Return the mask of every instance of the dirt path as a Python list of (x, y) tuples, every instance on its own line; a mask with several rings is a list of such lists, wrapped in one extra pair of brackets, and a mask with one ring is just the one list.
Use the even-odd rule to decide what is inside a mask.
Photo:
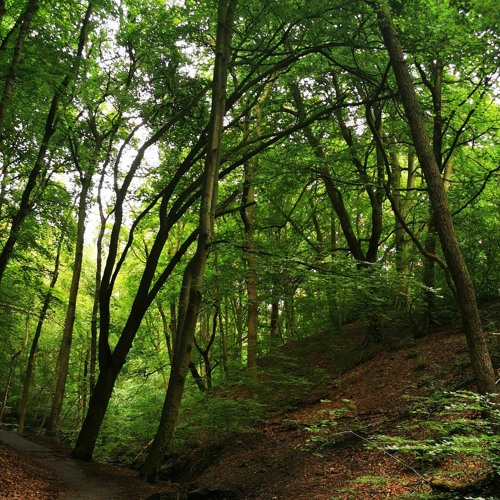
[(17, 434), (0, 429), (0, 442), (21, 454), (36, 464), (48, 469), (55, 478), (54, 486), (59, 492), (55, 498), (77, 500), (122, 499), (145, 499), (155, 493), (172, 491), (172, 486), (164, 482), (154, 486), (146, 484), (138, 480), (135, 472), (95, 463), (89, 463), (73, 460), (63, 453), (30, 441)]

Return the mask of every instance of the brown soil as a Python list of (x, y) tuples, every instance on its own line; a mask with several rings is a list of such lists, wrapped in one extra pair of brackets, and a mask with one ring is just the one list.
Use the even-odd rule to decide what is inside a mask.
[[(393, 352), (383, 352), (367, 362), (343, 374), (330, 389), (323, 399), (300, 407), (270, 421), (257, 432), (240, 438), (227, 448), (218, 463), (207, 469), (197, 480), (197, 486), (202, 490), (212, 489), (235, 492), (235, 498), (285, 499), (382, 499), (413, 495), (430, 491), (430, 486), (420, 473), (406, 465), (404, 461), (378, 450), (367, 450), (365, 446), (369, 435), (391, 433), (396, 425), (406, 418), (409, 404), (403, 395), (427, 395), (438, 386), (456, 387), (458, 371), (464, 384), (469, 377), (464, 336), (456, 331), (443, 331), (420, 340), (416, 347), (409, 347)], [(313, 427), (328, 417), (336, 420), (336, 425), (328, 436), (330, 443), (312, 442), (313, 433), (304, 427)], [(327, 368), (328, 359), (321, 358), (322, 368)], [(379, 480), (359, 480), (364, 477), (383, 478)]]
[[(415, 345), (392, 352), (382, 352), (363, 364), (322, 382), (321, 398), (308, 394), (291, 409), (285, 410), (251, 432), (228, 439), (221, 445), (213, 447), (213, 457), (195, 474), (196, 457), (211, 453), (209, 447), (191, 453), (191, 474), (179, 479), (188, 481), (191, 492), (188, 498), (281, 499), (363, 499), (412, 498), (431, 491), (429, 479), (403, 456), (391, 456), (379, 449), (368, 450), (365, 446), (370, 435), (391, 434), (397, 425), (408, 420), (410, 404), (404, 395), (428, 395), (437, 388), (468, 388), (472, 379), (463, 335), (456, 330), (438, 332), (422, 339)], [(60, 498), (112, 498), (135, 499), (146, 498), (156, 492), (166, 492), (156, 498), (177, 498), (166, 496), (176, 488), (167, 482), (154, 487), (138, 482), (135, 473), (99, 464), (75, 464), (87, 475), (85, 479), (68, 476), (61, 467), (49, 469), (40, 466), (40, 460), (2, 446), (0, 450), (1, 498), (53, 499)], [(303, 366), (320, 366), (324, 374), (337, 374), (339, 369), (338, 360), (324, 353), (319, 357), (312, 349), (309, 354), (301, 351)], [(483, 465), (464, 458), (461, 462), (447, 464), (474, 482)], [(315, 442), (311, 431), (326, 419), (330, 419), (330, 434), (318, 433), (319, 439)], [(55, 451), (54, 460), (68, 461), (67, 455)], [(296, 347), (287, 346), (289, 356)]]

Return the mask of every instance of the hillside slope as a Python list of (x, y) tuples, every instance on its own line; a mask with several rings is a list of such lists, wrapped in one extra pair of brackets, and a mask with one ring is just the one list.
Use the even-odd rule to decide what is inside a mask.
[[(333, 374), (323, 379), (321, 398), (312, 399), (309, 393), (292, 409), (286, 410), (252, 431), (226, 440), (222, 445), (203, 448), (192, 452), (188, 467), (184, 467), (174, 480), (190, 482), (190, 488), (198, 493), (191, 498), (329, 499), (394, 498), (429, 494), (438, 481), (429, 478), (429, 471), (403, 455), (389, 454), (381, 449), (365, 449), (372, 435), (394, 434), (397, 426), (411, 426), (413, 417), (411, 411), (412, 403), (406, 396), (426, 396), (441, 388), (448, 389), (471, 388), (472, 377), (464, 337), (458, 330), (436, 332), (420, 340), (414, 345), (391, 352), (381, 352), (368, 361), (337, 377), (338, 359), (323, 349), (320, 354), (311, 350), (312, 359), (304, 359), (304, 346), (287, 347), (289, 355), (299, 354), (306, 365), (315, 359), (325, 373)], [(442, 462), (441, 467), (450, 469), (450, 478), (458, 474), (464, 483), (473, 483), (481, 478), (483, 463), (476, 463), (472, 457), (462, 457), (459, 466)], [(171, 478), (174, 471), (166, 469)]]

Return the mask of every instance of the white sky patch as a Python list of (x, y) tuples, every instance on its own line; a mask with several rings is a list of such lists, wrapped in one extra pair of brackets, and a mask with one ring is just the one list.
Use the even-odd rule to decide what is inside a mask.
[[(134, 202), (134, 195), (146, 180), (147, 181), (149, 171), (155, 170), (159, 167), (161, 162), (159, 149), (157, 145), (152, 145), (145, 152), (144, 157), (138, 170), (131, 183), (124, 205), (124, 215), (123, 224), (129, 228), (132, 222), (127, 216), (133, 210), (139, 208), (139, 204)], [(86, 245), (93, 245), (97, 238), (100, 227), (100, 217), (98, 203), (94, 201), (87, 214), (85, 241)], [(108, 175), (101, 191), (101, 200), (103, 207), (104, 213), (108, 213), (114, 202), (115, 193), (111, 184), (112, 180), (111, 171)], [(119, 170), (125, 175), (137, 155), (137, 150), (134, 148), (127, 148), (124, 152), (120, 161)], [(142, 145), (150, 136), (152, 132), (142, 128), (136, 135)], [(94, 200), (97, 200), (98, 179), (96, 175), (95, 183), (92, 195)], [(107, 171), (111, 170), (111, 166), (109, 166)], [(119, 181), (119, 188), (122, 186)]]
[[(176, 44), (186, 57), (187, 61), (179, 70), (179, 75), (191, 78), (201, 75), (211, 79), (214, 55), (210, 47), (199, 46), (194, 43), (189, 43), (184, 40), (178, 40)], [(110, 18), (103, 24), (103, 30), (106, 34), (106, 39), (101, 48), (101, 58), (98, 64), (104, 72), (114, 73), (120, 70), (121, 61), (128, 61), (129, 56), (125, 47), (116, 42), (120, 29), (120, 21), (114, 18)], [(156, 144), (148, 148), (132, 182), (124, 204), (124, 216), (123, 223), (126, 227), (131, 225), (131, 213), (139, 208), (139, 203), (134, 195), (148, 179), (148, 175), (159, 167), (161, 163), (160, 150)], [(139, 147), (152, 136), (153, 131), (146, 127), (141, 127), (124, 150), (118, 166), (119, 171), (118, 188), (137, 154)], [(87, 213), (85, 241), (87, 245), (94, 245), (99, 230), (100, 222), (99, 209), (96, 201), (99, 178), (97, 174), (94, 179), (93, 202)], [(115, 195), (113, 187), (113, 166), (109, 165), (101, 193), (101, 198), (104, 212), (108, 213), (114, 201)], [(113, 96), (108, 96), (100, 108), (102, 113), (112, 115), (116, 110)], [(165, 0), (164, 5), (167, 10), (174, 7), (185, 7), (185, 0)], [(137, 97), (140, 103), (145, 103), (154, 98), (143, 88)], [(129, 115), (128, 132), (139, 123), (139, 119)], [(115, 148), (117, 152), (122, 144), (117, 144)], [(114, 222), (111, 215), (107, 223)]]

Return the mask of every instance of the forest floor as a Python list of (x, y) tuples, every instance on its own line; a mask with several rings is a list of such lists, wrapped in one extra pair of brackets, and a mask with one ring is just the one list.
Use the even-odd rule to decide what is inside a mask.
[[(411, 402), (406, 396), (426, 396), (441, 388), (471, 388), (472, 376), (464, 337), (456, 327), (435, 332), (405, 347), (379, 351), (371, 359), (339, 375), (339, 351), (324, 349), (324, 341), (331, 342), (330, 334), (325, 333), (320, 341), (295, 342), (281, 347), (282, 354), (299, 359), (302, 369), (313, 365), (322, 375), (322, 382), (313, 390), (304, 391), (303, 397), (291, 405), (283, 404), (282, 410), (252, 429), (192, 451), (183, 458), (183, 468), (165, 468), (164, 474), (177, 483), (186, 483), (189, 498), (264, 499), (273, 500), (425, 498), (433, 491), (433, 479), (419, 465), (402, 455), (389, 454), (382, 448), (368, 449), (366, 445), (372, 435), (393, 434), (398, 426), (412, 426)], [(151, 486), (139, 482), (135, 472), (97, 463), (87, 464), (69, 460), (68, 451), (51, 441), (44, 442), (41, 450), (37, 444), (6, 438), (6, 431), (0, 431), (0, 439), (8, 443), (0, 445), (0, 498), (39, 499), (145, 499), (157, 492), (156, 499), (186, 498), (173, 492), (176, 486), (167, 481)], [(448, 472), (438, 479), (471, 483), (480, 479), (487, 465), (468, 456), (439, 465)], [(343, 328), (343, 338), (360, 336), (359, 327), (353, 325)], [(312, 346), (323, 344), (319, 351)]]

